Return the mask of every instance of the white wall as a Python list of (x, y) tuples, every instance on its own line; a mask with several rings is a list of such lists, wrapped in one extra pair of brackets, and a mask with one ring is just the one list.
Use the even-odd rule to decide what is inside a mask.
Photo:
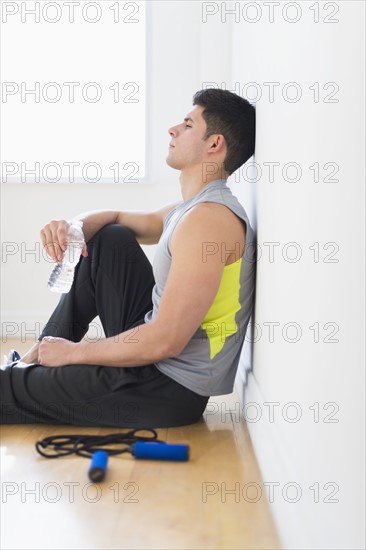
[[(287, 23), (281, 15), (282, 2), (272, 23), (268, 22), (268, 12), (263, 5), (262, 18), (255, 23), (233, 22), (233, 68), (231, 85), (257, 82), (263, 94), (257, 105), (257, 139), (255, 160), (263, 170), (261, 179), (256, 183), (256, 211), (258, 244), (263, 254), (258, 261), (255, 320), (258, 329), (253, 352), (253, 368), (244, 391), (244, 412), (251, 420), (248, 424), (264, 481), (276, 483), (272, 507), (284, 548), (315, 549), (364, 548), (364, 369), (364, 217), (364, 61), (363, 24), (366, 9), (364, 2), (339, 2), (338, 24), (322, 24), (323, 16), (331, 13), (320, 6), (320, 22), (315, 25), (309, 3), (301, 2), (302, 15), (297, 23)], [(339, 164), (338, 182), (325, 182), (324, 177), (332, 171), (321, 169), (319, 184), (314, 181), (313, 171), (308, 168), (317, 162), (323, 167), (328, 161)], [(294, 103), (284, 100), (281, 91), (288, 82), (297, 82), (302, 91), (302, 98)], [(289, 161), (301, 165), (302, 177), (298, 182), (288, 182), (282, 175), (282, 169)], [(286, 243), (296, 242), (302, 255), (298, 262), (286, 261)], [(338, 83), (337, 103), (324, 103), (324, 97), (333, 89), (322, 90), (329, 81)], [(289, 343), (297, 336), (294, 329), (282, 335), (284, 325), (296, 322), (302, 334), (298, 342)], [(324, 258), (334, 250), (323, 246), (333, 241), (340, 250), (333, 256), (339, 263), (326, 263)], [(269, 101), (265, 82), (278, 82), (273, 102)], [(265, 162), (280, 162), (272, 183)], [(338, 324), (337, 343), (326, 342), (332, 331), (330, 322)], [(316, 82), (320, 83), (320, 101), (316, 103), (310, 87)], [(316, 263), (311, 245), (319, 243), (320, 261)], [(276, 242), (274, 261), (269, 261), (269, 244)], [(319, 342), (315, 343), (312, 328), (319, 322)], [(314, 421), (313, 403), (319, 403), (319, 422)], [(276, 322), (273, 342), (269, 337), (270, 322)], [(273, 421), (269, 421), (270, 402), (275, 403)], [(289, 247), (287, 257), (294, 258), (295, 248)], [(301, 493), (301, 497), (297, 503), (287, 502)], [(287, 179), (295, 177), (295, 170), (288, 172)], [(295, 10), (287, 12), (288, 18), (294, 18)], [(320, 502), (314, 502), (318, 486)], [(242, 393), (244, 384), (238, 381), (238, 388)], [(328, 496), (338, 502), (325, 502)]]

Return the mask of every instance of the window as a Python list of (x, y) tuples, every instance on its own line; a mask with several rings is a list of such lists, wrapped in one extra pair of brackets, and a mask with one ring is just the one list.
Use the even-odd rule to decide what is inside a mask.
[(80, 0), (74, 1), (34, 2), (29, 1), (1, 2), (2, 35), (1, 42), (1, 113), (2, 117), (1, 136), (1, 154), (2, 182), (43, 183), (138, 183), (146, 178), (146, 74), (148, 41), (146, 20), (149, 9), (147, 1), (106, 1), (92, 2)]

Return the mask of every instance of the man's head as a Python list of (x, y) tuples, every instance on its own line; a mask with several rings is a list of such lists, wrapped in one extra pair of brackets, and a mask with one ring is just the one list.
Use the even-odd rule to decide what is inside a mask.
[(204, 140), (215, 134), (222, 134), (225, 139), (227, 149), (227, 153), (224, 162), (224, 169), (230, 175), (241, 166), (254, 154), (255, 144), (255, 107), (246, 100), (238, 95), (226, 90), (218, 89), (207, 89), (196, 92), (193, 98), (193, 105), (198, 105), (204, 108), (202, 115), (206, 123), (207, 127)]
[(230, 175), (250, 158), (254, 152), (255, 138), (255, 108), (248, 101), (233, 93), (220, 89), (209, 89), (196, 92), (193, 98), (194, 110), (187, 114), (182, 123), (168, 129), (172, 138), (168, 156), (166, 160), (171, 167), (184, 171), (202, 170), (202, 163), (215, 163), (221, 167), (220, 174), (226, 177)]

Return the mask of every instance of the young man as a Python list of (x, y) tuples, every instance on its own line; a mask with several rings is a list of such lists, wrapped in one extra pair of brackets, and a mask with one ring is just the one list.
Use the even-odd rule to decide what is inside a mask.
[[(96, 211), (80, 214), (86, 242), (70, 293), (63, 295), (37, 342), (25, 356), (0, 370), (1, 423), (33, 422), (131, 427), (168, 427), (192, 423), (199, 420), (211, 395), (231, 393), (248, 322), (254, 304), (255, 262), (252, 254), (245, 254), (252, 246), (253, 232), (245, 212), (226, 184), (227, 178), (253, 155), (255, 143), (255, 109), (244, 98), (224, 90), (210, 89), (197, 92), (193, 98), (193, 108), (179, 124), (169, 129), (170, 141), (166, 160), (169, 166), (180, 171), (181, 201), (152, 212)], [(42, 242), (51, 258), (59, 262), (66, 245), (68, 221), (54, 219), (41, 230)], [(98, 314), (107, 337), (94, 342), (83, 339), (90, 323)], [(139, 244), (157, 244), (152, 268)]]

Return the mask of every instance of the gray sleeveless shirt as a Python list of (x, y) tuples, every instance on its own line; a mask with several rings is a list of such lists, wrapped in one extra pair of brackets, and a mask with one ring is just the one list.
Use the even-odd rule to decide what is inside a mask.
[(146, 313), (144, 321), (148, 323), (157, 317), (159, 305), (169, 273), (172, 258), (170, 250), (170, 241), (175, 228), (182, 216), (191, 208), (200, 202), (213, 202), (225, 205), (246, 223), (245, 249), (243, 255), (238, 261), (225, 266), (217, 294), (210, 308), (198, 329), (180, 354), (155, 363), (156, 367), (162, 372), (184, 386), (201, 395), (208, 396), (232, 393), (236, 373), (249, 319), (254, 305), (255, 275), (256, 262), (253, 230), (245, 211), (224, 180), (219, 179), (209, 183), (198, 193), (189, 199), (181, 203), (168, 214), (164, 221), (163, 232), (156, 248), (153, 263), (153, 271), (156, 283), (152, 292), (153, 309)]

